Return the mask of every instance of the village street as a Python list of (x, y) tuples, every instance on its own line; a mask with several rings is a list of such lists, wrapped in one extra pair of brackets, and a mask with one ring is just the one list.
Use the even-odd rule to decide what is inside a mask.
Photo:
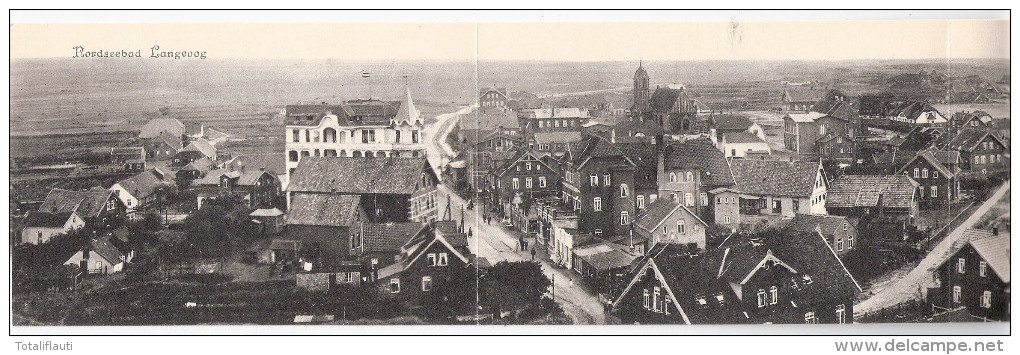
[(932, 270), (940, 265), (950, 256), (953, 245), (965, 230), (973, 227), (991, 207), (995, 205), (1004, 194), (1008, 193), (1011, 182), (1007, 180), (971, 215), (936, 246), (917, 266), (904, 276), (884, 287), (871, 297), (854, 306), (854, 315), (861, 315), (867, 312), (873, 312), (900, 304), (909, 300), (918, 298), (920, 292), (925, 292), (927, 287), (933, 282)]
[[(555, 300), (572, 320), (574, 324), (606, 324), (606, 319), (604, 310), (596, 295), (582, 286), (580, 282), (574, 282), (575, 276), (568, 270), (556, 268), (546, 261), (537, 259), (540, 263), (546, 276), (554, 280)], [(492, 265), (502, 261), (522, 261), (531, 259), (530, 251), (517, 251), (518, 238), (498, 224), (498, 220), (493, 221), (491, 225), (483, 223), (479, 208), (464, 211), (465, 226), (472, 231), (472, 236), (469, 240), (469, 246), (473, 253), (488, 260)], [(426, 141), (427, 155), (431, 163), (438, 169), (442, 163), (448, 162), (452, 150), (446, 143), (446, 138), (458, 118), (471, 112), (474, 107), (466, 107), (456, 112), (437, 116), (437, 121), (426, 128)], [(439, 187), (439, 218), (444, 218), (448, 195), (451, 205), (449, 209), (452, 215), (451, 219), (461, 220), (462, 206), (466, 206), (466, 201), (454, 193), (445, 185)]]

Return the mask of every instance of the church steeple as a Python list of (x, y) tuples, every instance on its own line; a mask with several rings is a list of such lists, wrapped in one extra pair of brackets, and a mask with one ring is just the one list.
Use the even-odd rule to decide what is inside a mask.
[(634, 118), (640, 118), (643, 114), (643, 113), (648, 111), (650, 97), (649, 80), (648, 74), (643, 67), (643, 61), (639, 61), (639, 66), (634, 75), (633, 80), (633, 101), (631, 109), (633, 119)]
[(405, 123), (414, 125), (419, 121), (420, 115), (418, 111), (415, 107), (411, 96), (407, 79), (407, 75), (404, 76), (405, 82), (405, 89), (404, 98), (397, 113), (394, 118), (395, 124)]

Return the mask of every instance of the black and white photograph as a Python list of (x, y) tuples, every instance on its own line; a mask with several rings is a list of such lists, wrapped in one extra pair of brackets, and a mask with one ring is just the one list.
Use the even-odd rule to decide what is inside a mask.
[[(200, 11), (11, 11), (9, 26), (9, 335), (314, 334), (698, 334), (939, 334), (1010, 335), (1010, 249), (1010, 15), (1009, 9), (973, 11), (518, 11), (244, 11), (228, 14)], [(20, 337), (17, 350), (73, 350), (54, 340)], [(993, 338), (969, 338), (970, 350), (996, 351)], [(830, 342), (818, 351), (851, 351)]]

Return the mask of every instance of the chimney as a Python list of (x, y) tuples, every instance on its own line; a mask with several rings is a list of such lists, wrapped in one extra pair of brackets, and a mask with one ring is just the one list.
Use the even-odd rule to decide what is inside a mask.
[(996, 236), (998, 236), (999, 235), (998, 231), (998, 227), (993, 227), (992, 230), (992, 234)]
[(657, 165), (656, 169), (656, 174), (657, 178), (664, 174), (664, 159), (665, 147), (664, 138), (663, 134), (657, 134), (655, 137), (655, 152)]

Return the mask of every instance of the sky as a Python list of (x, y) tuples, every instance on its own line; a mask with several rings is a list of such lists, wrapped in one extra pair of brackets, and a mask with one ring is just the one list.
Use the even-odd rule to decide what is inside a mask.
[(74, 54), (73, 46), (83, 46), (86, 50), (137, 51), (148, 57), (152, 46), (157, 45), (164, 51), (206, 51), (209, 58), (288, 59), (334, 59), (354, 61), (475, 60), (605, 61), (666, 60), (843, 60), (866, 59), (993, 58), (1009, 58), (1009, 20), (953, 19), (871, 20), (826, 20), (819, 21), (724, 21), (690, 22), (434, 22), (400, 23), (364, 22), (325, 23), (239, 23), (235, 22), (121, 23), (14, 22), (11, 28), (11, 58), (71, 58)]

